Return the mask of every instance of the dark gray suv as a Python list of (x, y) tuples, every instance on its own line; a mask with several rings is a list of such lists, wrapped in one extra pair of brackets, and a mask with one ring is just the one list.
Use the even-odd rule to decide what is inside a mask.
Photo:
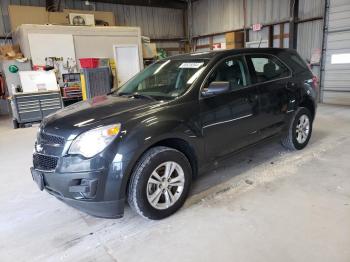
[(190, 189), (191, 181), (213, 162), (233, 152), (273, 136), (280, 136), (283, 145), (290, 149), (299, 150), (306, 146), (310, 138), (316, 110), (316, 93), (317, 81), (296, 51), (287, 49), (265, 49), (259, 48), (197, 53), (175, 56), (154, 63), (109, 95), (99, 97), (70, 106), (44, 119), (38, 132), (33, 159), (32, 175), (41, 190), (45, 190), (68, 204), (95, 216), (113, 218), (122, 217), (126, 200), (138, 214), (151, 219), (160, 219), (171, 215), (183, 205)]

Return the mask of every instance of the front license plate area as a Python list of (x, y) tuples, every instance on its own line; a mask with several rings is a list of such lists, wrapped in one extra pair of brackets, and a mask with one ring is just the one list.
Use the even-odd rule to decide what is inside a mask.
[(43, 175), (42, 173), (37, 171), (33, 169), (31, 169), (32, 177), (33, 179), (36, 183), (41, 191), (44, 189), (44, 182)]

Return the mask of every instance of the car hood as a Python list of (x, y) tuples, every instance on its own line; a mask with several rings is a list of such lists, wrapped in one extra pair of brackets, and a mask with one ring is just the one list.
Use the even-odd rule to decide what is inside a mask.
[(42, 131), (49, 134), (54, 134), (68, 139), (72, 139), (77, 135), (85, 131), (104, 124), (122, 123), (154, 107), (158, 107), (161, 103), (158, 101), (154, 101), (147, 99), (128, 97), (124, 97), (110, 95), (108, 96), (101, 96), (88, 100), (77, 103), (60, 110), (44, 119), (41, 126)]

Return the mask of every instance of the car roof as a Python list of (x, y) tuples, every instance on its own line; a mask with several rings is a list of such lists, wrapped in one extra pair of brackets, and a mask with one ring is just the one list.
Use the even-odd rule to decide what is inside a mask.
[(224, 56), (240, 54), (261, 53), (277, 54), (281, 52), (294, 52), (294, 50), (293, 49), (281, 48), (243, 48), (239, 49), (217, 50), (212, 51), (196, 52), (184, 54), (177, 55), (166, 58), (168, 59), (170, 58), (175, 59), (182, 60), (203, 59), (211, 59), (215, 57), (220, 57)]

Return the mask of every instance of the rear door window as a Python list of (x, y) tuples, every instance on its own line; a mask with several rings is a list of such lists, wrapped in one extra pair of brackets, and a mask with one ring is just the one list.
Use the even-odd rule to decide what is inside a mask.
[(259, 83), (278, 79), (290, 76), (291, 72), (290, 71), (280, 60), (273, 56), (267, 55), (261, 54), (263, 55), (248, 55), (247, 58), (251, 65), (253, 75), (255, 75), (255, 83)]

